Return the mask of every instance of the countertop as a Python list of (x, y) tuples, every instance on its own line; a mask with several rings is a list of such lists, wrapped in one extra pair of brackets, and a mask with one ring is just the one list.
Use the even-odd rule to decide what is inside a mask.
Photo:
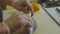
[(57, 8), (59, 8), (60, 10), (60, 7), (51, 7), (49, 8), (43, 8), (47, 11), (45, 12), (49, 12), (47, 13), (50, 14), (51, 17), (56, 20), (59, 25), (60, 25), (60, 15), (56, 9)]
[[(43, 10), (41, 6), (40, 5), (40, 10), (37, 12), (35, 12), (34, 16), (33, 16), (37, 23), (37, 28), (35, 32), (33, 33), (36, 34), (60, 34), (60, 28), (50, 16)], [(3, 13), (3, 20), (5, 20), (14, 13), (16, 13), (16, 10), (4, 10)]]

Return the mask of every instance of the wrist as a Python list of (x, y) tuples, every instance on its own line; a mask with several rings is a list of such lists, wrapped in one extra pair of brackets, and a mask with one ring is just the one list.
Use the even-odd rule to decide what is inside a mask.
[(14, 0), (9, 0), (6, 2), (9, 2), (5, 4), (9, 5), (12, 5), (13, 1)]
[(5, 34), (9, 32), (8, 31), (3, 23), (4, 22), (0, 23), (0, 32), (1, 34)]
[(12, 4), (12, 0), (1, 0), (1, 2), (5, 5), (11, 5)]

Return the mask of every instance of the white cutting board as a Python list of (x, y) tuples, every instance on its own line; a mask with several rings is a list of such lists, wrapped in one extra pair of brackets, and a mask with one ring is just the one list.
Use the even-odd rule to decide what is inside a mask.
[[(50, 17), (40, 6), (40, 11), (35, 13), (34, 16), (33, 16), (37, 23), (37, 28), (35, 32), (33, 33), (36, 34), (60, 34), (60, 28)], [(3, 20), (5, 20), (14, 13), (17, 11), (15, 10), (6, 10), (4, 11), (3, 12)]]

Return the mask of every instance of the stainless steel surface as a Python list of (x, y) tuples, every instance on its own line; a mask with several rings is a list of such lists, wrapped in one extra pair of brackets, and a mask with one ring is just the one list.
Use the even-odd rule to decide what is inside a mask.
[(56, 10), (56, 8), (60, 8), (60, 7), (52, 7), (50, 8), (44, 8), (49, 15), (55, 20), (56, 20), (60, 27), (60, 19), (59, 14)]

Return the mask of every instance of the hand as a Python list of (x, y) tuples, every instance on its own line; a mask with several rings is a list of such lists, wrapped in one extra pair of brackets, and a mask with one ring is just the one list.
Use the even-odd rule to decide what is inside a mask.
[(15, 14), (11, 16), (6, 20), (4, 22), (10, 29), (11, 33), (12, 33), (18, 30), (19, 29), (20, 29), (24, 32), (30, 27), (31, 27), (32, 24), (31, 17), (27, 16), (29, 15), (20, 14), (22, 13), (18, 14), (20, 13), (16, 14)]
[(28, 13), (29, 14), (30, 12), (32, 17), (33, 15), (33, 11), (34, 13), (33, 8), (30, 2), (28, 1), (30, 0), (2, 0), (2, 3), (5, 5), (9, 5), (13, 7), (18, 10), (23, 11), (24, 13)]
[(18, 10), (20, 10), (26, 13), (30, 13), (30, 11), (33, 16), (33, 8), (30, 2), (28, 1), (30, 0), (14, 0), (12, 4), (12, 6)]

